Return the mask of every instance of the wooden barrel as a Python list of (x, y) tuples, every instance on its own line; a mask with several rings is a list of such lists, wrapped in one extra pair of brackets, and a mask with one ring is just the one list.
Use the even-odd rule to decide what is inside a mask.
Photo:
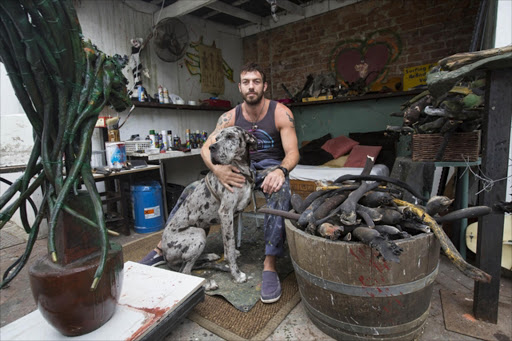
[(339, 340), (412, 340), (419, 335), (428, 316), (434, 281), (438, 272), (440, 245), (433, 233), (423, 234), (395, 242), (404, 250), (400, 257), (400, 263), (387, 262), (381, 258), (377, 258), (378, 252), (361, 243), (353, 242), (331, 241), (305, 233), (286, 220), (287, 240), (303, 304), (309, 317), (318, 328), (328, 335)]

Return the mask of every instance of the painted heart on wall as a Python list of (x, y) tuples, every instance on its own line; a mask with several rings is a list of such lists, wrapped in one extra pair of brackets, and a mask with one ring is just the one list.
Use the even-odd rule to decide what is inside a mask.
[(388, 30), (382, 30), (372, 33), (367, 39), (361, 40), (346, 40), (339, 43), (333, 50), (331, 60), (331, 70), (335, 73), (339, 83), (350, 89), (356, 84), (367, 87), (374, 83), (382, 81), (387, 74), (389, 65), (398, 58), (401, 52), (401, 41), (398, 35)]

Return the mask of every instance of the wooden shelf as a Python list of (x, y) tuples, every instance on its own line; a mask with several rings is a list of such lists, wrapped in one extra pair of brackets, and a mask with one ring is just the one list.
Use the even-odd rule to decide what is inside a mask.
[(373, 93), (364, 95), (356, 96), (352, 96), (342, 97), (330, 100), (326, 100), (309, 102), (296, 102), (287, 104), (287, 106), (292, 107), (296, 107), (316, 105), (330, 104), (339, 103), (359, 101), (375, 99), (396, 97), (405, 96), (414, 96), (424, 91), (425, 90), (414, 90), (410, 91), (391, 92), (385, 93)]
[(213, 111), (227, 111), (231, 109), (227, 107), (215, 107), (203, 105), (189, 105), (167, 104), (162, 104), (155, 102), (146, 102), (132, 101), (132, 104), (136, 107), (144, 108), (163, 109), (167, 109), (190, 110)]

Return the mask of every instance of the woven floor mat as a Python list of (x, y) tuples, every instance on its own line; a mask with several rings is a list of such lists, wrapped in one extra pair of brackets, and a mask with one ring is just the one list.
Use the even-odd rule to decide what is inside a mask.
[[(301, 300), (295, 275), (292, 271), (281, 283), (282, 287), (282, 296), (278, 302), (271, 304), (263, 304), (260, 300), (255, 304), (249, 312), (242, 312), (236, 308), (221, 296), (212, 296), (206, 295), (205, 301), (197, 305), (189, 315), (188, 318), (221, 337), (228, 340), (261, 340), (267, 338), (277, 327), (297, 304)], [(134, 241), (123, 246), (123, 251), (124, 261), (133, 261), (137, 262), (156, 246), (161, 239), (162, 231), (160, 231), (138, 240)]]
[(131, 261), (138, 262), (152, 250), (156, 247), (161, 240), (163, 231), (159, 231), (137, 240), (128, 243), (123, 246), (123, 256), (124, 262)]
[(260, 301), (248, 312), (242, 312), (234, 307), (222, 297), (214, 296), (206, 296), (204, 301), (196, 306), (188, 318), (221, 337), (227, 340), (262, 340), (267, 338), (277, 327), (297, 304), (300, 300), (300, 295), (298, 289), (298, 285), (294, 273), (290, 273), (282, 282), (282, 296), (278, 302), (271, 304), (265, 304)]

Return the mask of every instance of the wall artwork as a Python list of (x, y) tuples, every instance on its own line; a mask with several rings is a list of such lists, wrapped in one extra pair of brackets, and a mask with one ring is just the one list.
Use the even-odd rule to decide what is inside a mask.
[(338, 81), (350, 90), (357, 92), (364, 92), (364, 89), (369, 88), (372, 84), (382, 82), (388, 74), (388, 66), (397, 59), (401, 52), (401, 41), (399, 36), (395, 33), (388, 30), (380, 30), (370, 34), (366, 39), (359, 40), (355, 39), (346, 40), (341, 42), (333, 49), (330, 66), (332, 71), (335, 73)]
[(202, 36), (198, 42), (193, 42), (189, 45), (198, 53), (193, 53), (187, 52), (186, 55), (185, 64), (188, 70), (191, 75), (200, 75), (201, 91), (205, 93), (210, 93), (215, 95), (224, 94), (224, 77), (226, 77), (229, 81), (234, 82), (233, 77), (233, 70), (225, 61), (222, 57), (222, 51), (215, 46), (215, 42), (210, 46), (203, 44), (203, 39)]

